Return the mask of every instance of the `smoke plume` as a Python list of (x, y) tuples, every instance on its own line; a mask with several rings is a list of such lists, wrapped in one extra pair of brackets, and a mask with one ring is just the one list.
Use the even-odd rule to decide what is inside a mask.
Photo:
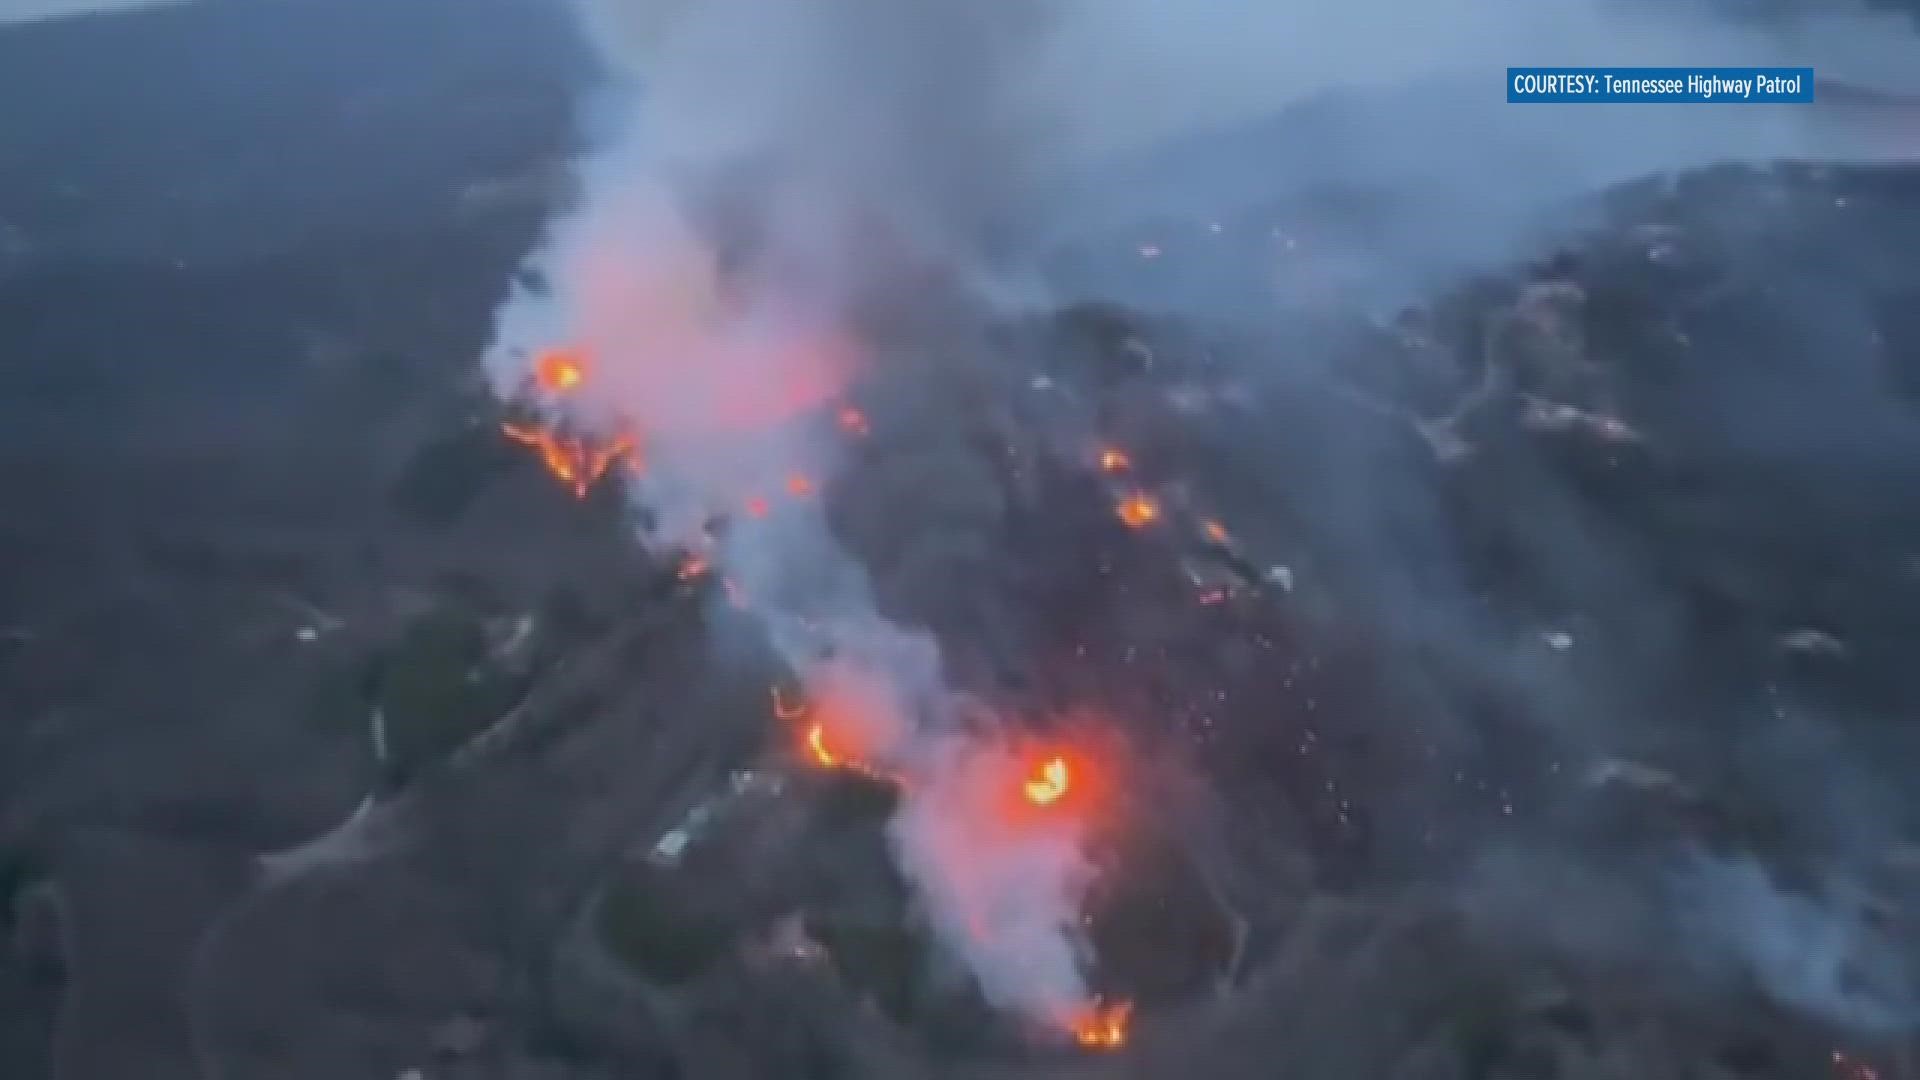
[(581, 203), (556, 226), (503, 312), (489, 366), (503, 394), (517, 394), (535, 355), (560, 343), (587, 359), (587, 377), (567, 405), (566, 423), (637, 431), (646, 469), (633, 488), (650, 548), (701, 552), (732, 593), (764, 618), (776, 647), (799, 674), (824, 732), (819, 754), (884, 769), (904, 787), (893, 837), (930, 918), (996, 1004), (1049, 1024), (1070, 1025), (1088, 1002), (1074, 935), (1085, 879), (1077, 821), (1065, 816), (1041, 829), (1009, 826), (1004, 795), (1018, 791), (1022, 764), (947, 684), (932, 640), (879, 615), (863, 571), (835, 540), (816, 493), (833, 482), (841, 432), (830, 421), (851, 380), (880, 359), (860, 315), (900, 272), (964, 267), (968, 245), (992, 209), (1003, 204), (1020, 162), (1019, 115), (993, 100), (1032, 12), (1018, 7), (910, 6), (855, 0), (734, 0), (671, 11), (637, 5), (617, 27), (599, 18), (602, 31), (649, 44), (642, 88), (620, 87), (619, 126), (581, 168)]
[(1787, 1007), (1805, 1010), (1841, 1027), (1874, 1033), (1897, 1033), (1912, 1027), (1917, 1013), (1909, 976), (1896, 951), (1843, 896), (1805, 896), (1786, 892), (1752, 861), (1702, 861), (1693, 864), (1678, 878), (1679, 908), (1685, 930), (1741, 967), (1768, 995)]
[[(837, 750), (906, 778), (893, 838), (933, 923), (998, 1005), (1063, 1024), (1090, 1003), (1076, 929), (1089, 875), (1081, 820), (1016, 829), (998, 800), (1024, 767), (1006, 736), (948, 684), (936, 642), (881, 615), (865, 571), (836, 539), (818, 500), (782, 494), (832, 485), (845, 441), (830, 419), (854, 381), (891, 359), (870, 315), (919, 284), (1022, 280), (1028, 256), (1117, 222), (1153, 214), (1216, 213), (1324, 182), (1366, 183), (1406, 212), (1368, 242), (1378, 276), (1402, 279), (1504, 253), (1524, 240), (1544, 209), (1608, 181), (1725, 158), (1901, 151), (1850, 144), (1807, 112), (1783, 109), (1506, 107), (1501, 79), (1507, 64), (1809, 64), (1872, 86), (1920, 73), (1907, 24), (1865, 12), (1779, 24), (1733, 23), (1696, 4), (1614, 5), (1582, 0), (1368, 0), (1340, 5), (1104, 0), (998, 3), (879, 0), (581, 0), (582, 21), (608, 61), (598, 146), (579, 166), (579, 193), (502, 309), (487, 366), (503, 396), (519, 394), (534, 356), (557, 345), (581, 351), (591, 368), (564, 419), (593, 429), (631, 425), (646, 463), (632, 490), (650, 549), (701, 552), (767, 625), (820, 714), (834, 718)], [(1215, 136), (1279, 116), (1271, 135), (1229, 163), (1216, 154)], [(1103, 278), (1052, 280), (1060, 293), (1103, 294)], [(1404, 478), (1361, 476), (1353, 492), (1400, 491)], [(1743, 936), (1733, 943), (1770, 971), (1766, 941)], [(1151, 297), (1164, 307), (1182, 302), (1177, 288)]]

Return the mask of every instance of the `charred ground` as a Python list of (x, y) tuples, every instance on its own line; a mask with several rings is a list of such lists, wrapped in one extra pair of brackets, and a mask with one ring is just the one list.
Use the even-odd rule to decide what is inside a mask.
[[(1403, 311), (1370, 312), (1321, 271), (1300, 204), (1239, 218), (1141, 223), (1089, 257), (1273, 302), (1205, 325), (1148, 310), (1084, 307), (989, 323), (942, 310), (936, 342), (864, 388), (874, 431), (829, 497), (838, 530), (869, 566), (888, 612), (939, 633), (958, 682), (1017, 716), (1092, 711), (1123, 733), (1130, 779), (1092, 914), (1101, 988), (1140, 1002), (1134, 1047), (1109, 1058), (1043, 1050), (990, 1014), (930, 949), (886, 854), (884, 786), (794, 770), (766, 691), (781, 676), (745, 618), (635, 552), (614, 493), (576, 504), (494, 435), (495, 410), (470, 377), (491, 306), (546, 210), (560, 98), (532, 75), (508, 97), (555, 106), (486, 132), (301, 237), (248, 238), (216, 253), (182, 247), (133, 196), (78, 208), (54, 169), (12, 171), (0, 248), (6, 638), (0, 642), (0, 1060), (10, 1076), (808, 1077), (999, 1074), (1395, 1077), (1917, 1076), (1906, 1031), (1792, 1002), (1733, 954), (1683, 947), (1704, 935), (1668, 894), (1675, 865), (1743, 857), (1808, 896), (1842, 866), (1883, 956), (1913, 951), (1912, 654), (1919, 641), (1920, 177), (1906, 169), (1726, 168), (1612, 192), (1609, 225)], [(222, 16), (213, 4), (35, 32), (75, 36)], [(426, 78), (379, 114), (401, 131), (458, 94)], [(526, 43), (493, 27), (474, 70), (512, 69)], [(1114, 502), (1143, 491), (1164, 511), (1151, 528), (1128, 528)], [(1838, 999), (1885, 998), (1871, 970), (1841, 976)], [(372, 823), (308, 846), (374, 795)], [(1101, 469), (1100, 447), (1125, 447), (1124, 472)]]

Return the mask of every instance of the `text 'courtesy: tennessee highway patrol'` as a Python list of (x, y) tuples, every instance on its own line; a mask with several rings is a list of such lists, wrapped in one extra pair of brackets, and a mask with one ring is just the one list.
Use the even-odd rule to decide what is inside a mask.
[(1811, 103), (1814, 99), (1814, 74), (1812, 68), (1508, 68), (1507, 73), (1507, 100), (1511, 103)]

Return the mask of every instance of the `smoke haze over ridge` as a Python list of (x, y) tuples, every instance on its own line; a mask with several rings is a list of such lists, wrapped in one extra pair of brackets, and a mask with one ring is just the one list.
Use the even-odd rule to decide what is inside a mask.
[[(1728, 159), (1912, 154), (1911, 146), (1860, 145), (1804, 109), (1506, 106), (1500, 81), (1508, 64), (1810, 64), (1822, 73), (1891, 86), (1920, 75), (1920, 42), (1902, 17), (1865, 11), (1768, 23), (1734, 21), (1706, 8), (1458, 0), (1425, 6), (1382, 0), (1335, 8), (1080, 1), (991, 7), (828, 0), (718, 0), (705, 4), (624, 4), (587, 2), (585, 20), (609, 58), (615, 87), (596, 115), (604, 144), (582, 166), (582, 199), (534, 262), (540, 280), (506, 305), (489, 367), (503, 393), (515, 393), (531, 354), (562, 341), (596, 358), (582, 407), (635, 422), (648, 442), (649, 474), (635, 486), (653, 546), (705, 548), (767, 612), (784, 655), (822, 701), (850, 682), (876, 758), (903, 762), (935, 779), (895, 822), (903, 859), (945, 935), (997, 1003), (1047, 1018), (1086, 999), (1072, 927), (1085, 869), (1074, 836), (1037, 846), (950, 831), (980, 792), (966, 780), (998, 751), (959, 737), (952, 720), (967, 708), (945, 684), (932, 642), (879, 616), (864, 575), (811, 506), (792, 506), (707, 536), (708, 522), (797, 469), (831, 484), (840, 452), (805, 416), (833, 402), (862, 371), (888, 362), (863, 335), (862, 311), (910, 275), (934, 268), (959, 281), (990, 280), (1008, 269), (982, 237), (1011, 219), (1048, 244), (1151, 213), (1216, 212), (1312, 183), (1365, 182), (1408, 211), (1371, 251), (1377, 274), (1471, 263), (1522, 248), (1544, 210), (1611, 182)], [(1715, 868), (1698, 879), (1746, 917), (1723, 941), (1786, 1001), (1858, 1014), (1831, 974), (1780, 961), (1775, 932), (1847, 938), (1844, 922), (1774, 893), (1765, 875)], [(1204, 139), (1307, 106), (1224, 173)], [(1007, 911), (1018, 956), (968, 940), (970, 914)], [(1624, 559), (1582, 572), (1652, 592), (1639, 567)], [(1361, 502), (1400, 493), (1405, 476), (1363, 476)], [(1168, 143), (1193, 147), (1191, 162), (1145, 154)], [(1050, 282), (1051, 288), (1100, 298), (1098, 283)], [(1340, 93), (1361, 104), (1321, 114), (1310, 109)]]

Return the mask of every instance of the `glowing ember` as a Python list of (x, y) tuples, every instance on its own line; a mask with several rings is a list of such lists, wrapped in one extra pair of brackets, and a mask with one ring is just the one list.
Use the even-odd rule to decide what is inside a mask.
[(1131, 460), (1125, 452), (1114, 448), (1107, 448), (1101, 452), (1099, 461), (1101, 470), (1107, 473), (1122, 473), (1128, 471), (1131, 467)]
[(1097, 999), (1084, 1013), (1073, 1020), (1072, 1029), (1077, 1043), (1086, 1049), (1109, 1050), (1117, 1049), (1125, 1045), (1133, 1007), (1131, 1002), (1123, 1001), (1108, 1004)]
[(866, 417), (859, 409), (849, 405), (840, 408), (837, 419), (838, 425), (843, 432), (854, 437), (864, 437), (870, 433), (870, 427)]
[(1153, 524), (1159, 520), (1161, 511), (1158, 502), (1145, 493), (1135, 492), (1123, 498), (1116, 507), (1116, 511), (1121, 520), (1130, 528), (1140, 529)]
[[(845, 767), (856, 768), (829, 746), (824, 722), (816, 720), (806, 725), (804, 733), (804, 742), (807, 755), (817, 765), (830, 769)], [(789, 722), (803, 720), (810, 716), (813, 710), (806, 700), (789, 701), (779, 686), (770, 689), (773, 712), (776, 718)]]
[(1230, 543), (1230, 536), (1224, 527), (1218, 521), (1210, 519), (1202, 522), (1202, 531), (1210, 542), (1220, 545), (1226, 545)]
[(789, 494), (797, 498), (807, 497), (813, 493), (814, 487), (812, 480), (804, 474), (794, 473), (787, 478), (786, 487)]
[(691, 581), (706, 575), (710, 565), (706, 556), (698, 554), (689, 554), (682, 562), (677, 571), (677, 578), (682, 581)]
[(824, 725), (816, 721), (808, 727), (806, 735), (807, 748), (814, 760), (823, 767), (836, 768), (842, 764), (841, 759), (826, 746)]
[(765, 518), (769, 512), (769, 505), (766, 499), (756, 496), (747, 499), (744, 505), (746, 513), (752, 518)]
[(582, 356), (575, 350), (560, 349), (543, 352), (535, 361), (534, 372), (537, 383), (544, 390), (552, 394), (563, 394), (577, 387), (585, 378), (585, 365)]
[(502, 432), (509, 438), (538, 452), (545, 468), (577, 498), (583, 498), (617, 461), (634, 461), (635, 444), (631, 436), (622, 434), (600, 443), (562, 435), (540, 428), (507, 422), (501, 425)]
[(1064, 759), (1056, 756), (1044, 762), (1024, 784), (1024, 790), (1027, 800), (1037, 806), (1052, 805), (1067, 793), (1070, 778), (1068, 765)]

